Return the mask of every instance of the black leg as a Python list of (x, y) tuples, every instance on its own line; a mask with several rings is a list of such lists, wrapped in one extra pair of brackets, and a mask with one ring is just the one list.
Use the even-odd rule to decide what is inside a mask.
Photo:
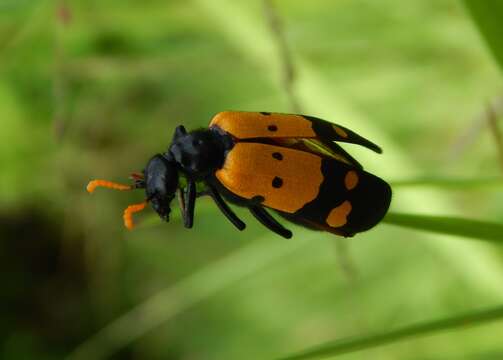
[(184, 224), (186, 228), (192, 228), (193, 224), (195, 204), (196, 194), (196, 183), (192, 180), (188, 180), (187, 187), (185, 195), (185, 208), (184, 212), (185, 212)]
[(266, 227), (277, 234), (283, 237), (288, 239), (292, 237), (292, 232), (285, 228), (272, 217), (262, 206), (258, 205), (253, 205), (249, 207), (250, 211), (255, 218)]
[(224, 201), (218, 192), (211, 183), (206, 182), (206, 185), (209, 191), (209, 194), (213, 199), (221, 211), (232, 223), (236, 228), (240, 230), (245, 230), (246, 224), (237, 217), (237, 216)]

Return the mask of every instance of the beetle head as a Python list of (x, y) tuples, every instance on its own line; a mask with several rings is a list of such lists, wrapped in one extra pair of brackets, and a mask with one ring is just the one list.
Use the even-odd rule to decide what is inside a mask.
[(143, 184), (141, 182), (136, 186), (139, 187), (144, 186), (147, 199), (151, 204), (152, 208), (156, 211), (163, 220), (169, 221), (170, 204), (175, 195), (178, 185), (178, 173), (175, 162), (169, 160), (165, 157), (163, 155), (157, 154), (150, 159), (145, 168)]
[(134, 185), (125, 185), (105, 180), (94, 180), (90, 182), (87, 187), (87, 191), (91, 193), (98, 187), (103, 187), (120, 190), (145, 189), (146, 196), (146, 200), (140, 203), (128, 206), (124, 211), (124, 224), (130, 231), (134, 226), (132, 215), (144, 209), (150, 201), (152, 207), (164, 221), (169, 221), (170, 208), (170, 204), (175, 195), (178, 187), (178, 170), (174, 161), (163, 155), (157, 154), (150, 159), (147, 164), (143, 173), (134, 173), (131, 177), (134, 181)]

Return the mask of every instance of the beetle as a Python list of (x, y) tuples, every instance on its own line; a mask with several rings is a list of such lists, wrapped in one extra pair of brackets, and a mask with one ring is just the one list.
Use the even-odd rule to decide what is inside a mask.
[[(257, 220), (273, 232), (288, 239), (293, 234), (277, 221), (265, 208), (272, 209), (287, 220), (315, 230), (324, 230), (340, 236), (349, 237), (374, 227), (385, 216), (391, 201), (391, 188), (385, 181), (363, 169), (362, 165), (335, 142), (353, 143), (366, 147), (378, 153), (382, 152), (380, 147), (345, 127), (312, 116), (264, 112), (225, 111), (215, 115), (208, 128), (187, 132), (182, 125), (176, 127), (172, 141), (167, 150), (152, 157), (143, 171), (132, 175), (133, 185), (124, 185), (104, 180), (92, 180), (86, 189), (90, 192), (100, 186), (121, 190), (144, 189), (147, 198), (144, 202), (129, 206), (124, 212), (124, 224), (129, 229), (133, 228), (132, 214), (143, 210), (149, 203), (164, 221), (169, 221), (170, 205), (177, 192), (185, 228), (192, 228), (196, 198), (208, 194), (231, 223), (239, 230), (245, 229), (245, 223), (231, 210), (226, 201), (246, 207)], [(205, 190), (197, 192), (196, 183), (204, 185)], [(180, 180), (181, 175), (185, 178), (185, 185)]]

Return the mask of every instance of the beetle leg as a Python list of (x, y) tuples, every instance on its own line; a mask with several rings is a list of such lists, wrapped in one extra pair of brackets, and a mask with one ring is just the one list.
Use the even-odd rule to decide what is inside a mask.
[(194, 214), (196, 195), (196, 183), (192, 180), (188, 180), (187, 186), (185, 194), (185, 211), (184, 224), (186, 228), (192, 228), (193, 224)]
[(270, 230), (283, 237), (288, 239), (292, 237), (292, 232), (285, 228), (270, 215), (262, 206), (257, 205), (253, 205), (248, 207), (253, 216), (262, 224)]
[(237, 216), (230, 208), (225, 202), (220, 195), (213, 185), (206, 181), (206, 185), (208, 189), (209, 194), (215, 202), (220, 210), (235, 227), (239, 230), (245, 230), (246, 224), (237, 217)]

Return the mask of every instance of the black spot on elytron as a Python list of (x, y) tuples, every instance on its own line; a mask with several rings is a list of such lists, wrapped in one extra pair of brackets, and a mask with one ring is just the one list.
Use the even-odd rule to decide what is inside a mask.
[(278, 152), (274, 152), (272, 155), (273, 158), (278, 160), (282, 160), (283, 159), (283, 155), (282, 154)]
[(269, 125), (268, 128), (268, 130), (274, 132), (278, 130), (278, 127), (275, 125)]
[(265, 198), (263, 196), (257, 195), (255, 196), (251, 199), (250, 200), (252, 203), (258, 205), (265, 201)]
[(269, 112), (260, 112), (260, 114), (268, 116), (269, 115), (271, 115), (271, 113)]
[(275, 177), (272, 182), (272, 186), (275, 188), (280, 188), (283, 184), (283, 180), (279, 177)]

